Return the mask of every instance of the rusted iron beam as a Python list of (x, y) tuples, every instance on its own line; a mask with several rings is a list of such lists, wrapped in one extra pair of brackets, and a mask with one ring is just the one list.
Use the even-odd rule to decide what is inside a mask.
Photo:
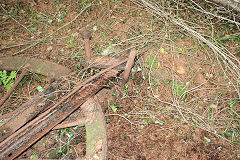
[(23, 66), (27, 65), (28, 71), (35, 73), (37, 73), (45, 76), (49, 76), (53, 78), (60, 78), (61, 76), (65, 76), (69, 74), (71, 70), (65, 67), (52, 62), (35, 58), (19, 57), (3, 57), (5, 58), (0, 58), (0, 70), (18, 70), (22, 68)]
[[(113, 65), (118, 63), (123, 60), (127, 58), (128, 57), (118, 57), (104, 56), (100, 56), (99, 55), (91, 57), (91, 59), (87, 60), (87, 67), (96, 68), (107, 68)], [(118, 70), (123, 70), (125, 69), (125, 65), (123, 64), (118, 66), (115, 68)]]
[(61, 129), (66, 128), (72, 127), (75, 126), (80, 126), (78, 127), (84, 126), (86, 122), (86, 118), (80, 118), (76, 120), (71, 122), (59, 124), (52, 129), (53, 130)]
[[(64, 97), (57, 103), (47, 110), (18, 130), (8, 137), (2, 142), (0, 144), (0, 159), (14, 159), (19, 156), (19, 155), (42, 137), (68, 116), (76, 110), (85, 102), (87, 98), (93, 95), (99, 91), (107, 82), (110, 77), (116, 76), (118, 72), (112, 69), (126, 62), (129, 59), (126, 59), (100, 72), (84, 82), (80, 84), (70, 93)], [(99, 140), (96, 145), (103, 143)], [(65, 101), (68, 99), (67, 103)], [(102, 147), (99, 151), (103, 149)]]

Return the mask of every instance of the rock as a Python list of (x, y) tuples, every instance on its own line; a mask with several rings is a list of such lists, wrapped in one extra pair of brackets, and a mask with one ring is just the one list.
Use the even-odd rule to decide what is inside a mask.
[(151, 76), (151, 80), (152, 80), (157, 83), (163, 83), (168, 80), (169, 80), (169, 74), (167, 70), (165, 69), (152, 69)]
[(184, 66), (177, 66), (176, 68), (176, 72), (179, 74), (184, 74), (185, 72), (184, 68), (182, 67)]

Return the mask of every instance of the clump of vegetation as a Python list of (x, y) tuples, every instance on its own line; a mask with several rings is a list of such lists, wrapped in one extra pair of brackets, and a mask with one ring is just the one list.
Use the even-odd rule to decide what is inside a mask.
[(8, 75), (6, 70), (2, 71), (0, 71), (0, 85), (4, 85), (3, 86), (6, 90), (6, 91), (10, 90), (10, 89), (13, 85), (15, 81), (16, 77), (16, 73), (17, 75), (16, 71), (11, 71), (9, 75)]

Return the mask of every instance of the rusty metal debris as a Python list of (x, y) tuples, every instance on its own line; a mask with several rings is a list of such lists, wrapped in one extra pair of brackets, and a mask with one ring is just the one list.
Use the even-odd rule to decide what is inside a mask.
[(113, 71), (110, 71), (90, 84), (84, 86), (86, 87), (80, 87), (83, 89), (77, 89), (74, 93), (74, 95), (70, 97), (67, 95), (65, 98), (67, 97), (71, 99), (64, 103), (63, 104), (64, 100), (60, 100), (61, 103), (51, 108), (43, 113), (33, 120), (17, 131), (0, 143), (0, 159), (13, 159), (20, 155), (20, 154), (47, 133), (58, 124), (77, 109), (85, 102), (87, 98), (93, 95), (103, 87), (107, 82), (110, 77), (116, 76), (117, 72)]
[[(107, 68), (113, 65), (118, 63), (123, 60), (127, 58), (128, 57), (119, 57), (115, 58), (117, 57), (106, 56), (102, 56), (96, 55), (98, 56), (93, 56), (92, 58), (87, 61), (87, 66), (95, 68)], [(123, 64), (118, 66), (117, 65), (116, 70), (124, 70), (125, 68), (125, 64)]]
[[(108, 81), (111, 77), (116, 76), (119, 72), (119, 70), (124, 70), (123, 64), (127, 62), (123, 76), (123, 80), (127, 81), (132, 66), (136, 55), (136, 51), (132, 50), (128, 59), (120, 58), (98, 56), (91, 58), (90, 41), (90, 32), (85, 30), (82, 34), (85, 40), (85, 46), (87, 61), (93, 64), (97, 67), (106, 68), (106, 69), (93, 76), (84, 82), (80, 84), (71, 92), (59, 100), (56, 104), (49, 106), (44, 105), (48, 96), (42, 94), (27, 102), (12, 113), (5, 115), (0, 118), (4, 120), (0, 127), (0, 159), (14, 159), (51, 130), (76, 125), (85, 125), (86, 129), (87, 141), (86, 159), (91, 159), (94, 157), (98, 157), (98, 159), (106, 159), (107, 143), (106, 131), (104, 117), (100, 106), (96, 97), (90, 99), (90, 97), (95, 95)], [(60, 66), (54, 63), (44, 61), (40, 61), (33, 58), (11, 57), (0, 58), (0, 69), (9, 70), (16, 70), (27, 64), (29, 71), (57, 78), (69, 74), (70, 70), (62, 66)], [(80, 106), (86, 117), (70, 123), (64, 123), (59, 125), (63, 120), (80, 107)], [(140, 55), (147, 50), (144, 50)], [(115, 68), (118, 70), (113, 70)]]
[(133, 66), (136, 55), (136, 50), (134, 49), (132, 49), (129, 56), (125, 69), (124, 73), (123, 74), (123, 78), (126, 82), (127, 81), (132, 67)]
[[(112, 76), (116, 76), (118, 72), (112, 69), (119, 65), (125, 63), (129, 59), (126, 59), (100, 72), (84, 82), (77, 87), (70, 93), (63, 98), (56, 104), (22, 127), (10, 132), (9, 133), (8, 138), (4, 136), (4, 140), (0, 144), (0, 159), (13, 159), (20, 155), (20, 154), (52, 129), (69, 115), (81, 106), (85, 102), (87, 98), (93, 95), (103, 87)], [(99, 148), (100, 144), (107, 144), (103, 141), (94, 141), (98, 144), (93, 144)], [(91, 128), (91, 123), (89, 123), (88, 128)], [(97, 123), (98, 121), (98, 125), (100, 121), (98, 117)], [(100, 148), (98, 152), (96, 154), (100, 153)], [(100, 147), (102, 151), (104, 149)], [(68, 99), (66, 103), (65, 101)], [(39, 100), (40, 102), (43, 100)], [(88, 130), (89, 131), (92, 129)]]
[(0, 70), (18, 70), (26, 66), (27, 65), (28, 72), (29, 71), (35, 73), (41, 74), (42, 75), (51, 77), (56, 78), (60, 78), (61, 76), (65, 76), (69, 74), (71, 70), (65, 67), (52, 62), (35, 58), (19, 57), (3, 57), (5, 58), (0, 58)]
[(81, 32), (82, 38), (83, 36), (85, 46), (86, 58), (88, 61), (91, 57), (91, 49), (90, 44), (91, 32), (89, 30), (85, 29)]

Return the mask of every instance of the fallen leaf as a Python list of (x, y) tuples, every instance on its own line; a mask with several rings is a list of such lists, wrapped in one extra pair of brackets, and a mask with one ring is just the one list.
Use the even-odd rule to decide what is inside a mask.
[(113, 19), (117, 18), (113, 15), (110, 17)]
[(164, 48), (160, 48), (160, 53), (164, 53)]

